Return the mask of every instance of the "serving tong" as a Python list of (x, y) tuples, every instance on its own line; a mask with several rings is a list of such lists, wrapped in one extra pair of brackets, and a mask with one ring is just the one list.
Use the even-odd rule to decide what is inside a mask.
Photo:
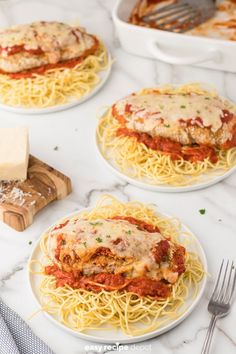
[(142, 21), (152, 26), (163, 30), (175, 32), (184, 32), (188, 31), (206, 21), (211, 18), (214, 14), (216, 10), (216, 0), (176, 0), (171, 2), (167, 5), (165, 5), (165, 2), (158, 2), (154, 8), (148, 13), (141, 17)]

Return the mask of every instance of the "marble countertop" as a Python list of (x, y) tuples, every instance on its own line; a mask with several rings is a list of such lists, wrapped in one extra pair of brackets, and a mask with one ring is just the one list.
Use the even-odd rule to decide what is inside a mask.
[[(80, 208), (93, 205), (101, 193), (112, 193), (122, 200), (137, 200), (156, 203), (161, 210), (178, 217), (196, 233), (207, 254), (210, 272), (213, 276), (209, 279), (207, 291), (199, 305), (191, 315), (175, 329), (161, 336), (143, 343), (146, 347), (139, 346), (126, 348), (125, 352), (130, 353), (141, 352), (167, 354), (200, 354), (210, 317), (207, 311), (207, 304), (213, 281), (222, 258), (235, 258), (236, 242), (236, 234), (235, 219), (236, 215), (235, 200), (236, 174), (216, 185), (204, 190), (179, 194), (167, 194), (144, 191), (119, 180), (109, 171), (96, 154), (93, 136), (97, 120), (96, 116), (97, 108), (106, 105), (123, 96), (144, 86), (150, 86), (166, 82), (181, 83), (192, 81), (199, 81), (211, 83), (223, 94), (236, 102), (236, 94), (235, 85), (236, 75), (186, 66), (173, 66), (160, 62), (132, 56), (123, 51), (116, 36), (111, 17), (111, 10), (116, 0), (7, 0), (0, 1), (0, 27), (42, 19), (47, 20), (72, 21), (80, 20), (81, 25), (100, 36), (109, 47), (115, 60), (111, 76), (102, 90), (87, 102), (66, 111), (40, 116), (17, 115), (3, 111), (0, 112), (0, 126), (29, 126), (31, 153), (71, 177), (73, 185), (73, 193), (63, 201), (53, 203), (38, 214), (32, 226), (22, 233), (15, 232), (2, 223), (0, 227), (0, 294), (4, 301), (26, 319), (35, 332), (58, 354), (80, 354), (92, 349), (91, 344), (70, 335), (57, 328), (40, 313), (29, 321), (29, 316), (37, 309), (27, 282), (27, 260), (35, 243), (44, 229), (59, 218)], [(213, 354), (232, 354), (236, 352), (236, 303), (228, 317), (218, 321), (212, 349)], [(200, 215), (198, 209), (206, 208), (206, 215)], [(58, 145), (58, 151), (53, 149)]]

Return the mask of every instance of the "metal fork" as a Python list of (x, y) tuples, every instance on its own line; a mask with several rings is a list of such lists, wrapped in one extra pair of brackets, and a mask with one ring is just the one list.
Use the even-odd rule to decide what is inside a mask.
[(208, 354), (210, 349), (211, 342), (216, 322), (218, 318), (226, 316), (230, 312), (232, 301), (233, 294), (235, 289), (236, 279), (236, 271), (235, 266), (233, 260), (230, 265), (229, 259), (225, 265), (224, 259), (221, 264), (217, 280), (211, 297), (208, 306), (208, 310), (212, 315), (203, 347), (201, 354)]
[(214, 15), (216, 8), (216, 0), (177, 0), (167, 5), (163, 5), (157, 4), (157, 8), (152, 11), (141, 18), (145, 22), (150, 24), (154, 24), (158, 28), (164, 30), (178, 32), (184, 32), (189, 30), (197, 26), (206, 21)]

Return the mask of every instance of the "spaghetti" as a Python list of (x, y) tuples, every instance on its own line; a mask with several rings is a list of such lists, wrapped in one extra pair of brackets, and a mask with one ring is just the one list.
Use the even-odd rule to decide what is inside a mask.
[[(119, 120), (114, 115), (114, 109), (110, 108), (100, 120), (97, 129), (97, 137), (100, 149), (104, 157), (118, 168), (123, 173), (130, 177), (144, 181), (150, 184), (156, 185), (187, 186), (199, 182), (209, 180), (212, 176), (221, 175), (236, 165), (236, 147), (225, 149), (218, 147), (214, 148), (206, 146), (212, 152), (214, 158), (210, 155), (197, 161), (190, 160), (185, 158), (180, 155), (176, 159), (175, 149), (172, 154), (150, 148), (144, 141), (142, 133), (142, 142), (136, 135), (137, 133), (131, 133), (128, 135), (117, 134), (117, 132), (122, 131), (122, 126)], [(167, 86), (156, 90), (164, 95), (180, 94), (187, 95), (192, 92), (200, 95), (207, 94), (211, 98), (219, 97), (213, 92), (206, 91), (196, 84), (182, 86), (178, 88)], [(186, 144), (181, 150), (196, 153), (196, 147), (189, 149)], [(151, 90), (143, 90), (136, 94), (137, 96), (148, 93)]]
[[(102, 290), (94, 292), (83, 289), (75, 289), (68, 285), (58, 287), (56, 277), (52, 275), (46, 275), (44, 270), (46, 266), (51, 265), (52, 261), (48, 251), (49, 230), (41, 239), (40, 246), (43, 257), (41, 261), (41, 268), (38, 273), (34, 268), (34, 260), (30, 261), (33, 274), (39, 274), (42, 279), (40, 287), (42, 310), (54, 316), (62, 323), (66, 326), (76, 331), (85, 331), (91, 329), (101, 329), (114, 327), (119, 328), (125, 333), (132, 336), (140, 335), (154, 330), (174, 319), (178, 318), (186, 309), (185, 303), (188, 296), (196, 296), (199, 286), (204, 274), (204, 269), (197, 255), (187, 251), (185, 262), (186, 269), (171, 289), (171, 294), (166, 298), (158, 299), (148, 296), (139, 296), (135, 293), (129, 291), (117, 290), (112, 291)], [(122, 203), (111, 196), (104, 195), (98, 202), (94, 209), (81, 212), (70, 220), (73, 224), (73, 220), (87, 220), (91, 222), (100, 219), (111, 219), (118, 215), (124, 217), (132, 217), (154, 227), (159, 229), (161, 234), (165, 237), (171, 237), (172, 242), (180, 241), (187, 247), (192, 242), (191, 235), (181, 232), (181, 225), (179, 221), (175, 219), (169, 219), (156, 213), (153, 207), (134, 202)], [(66, 218), (62, 223), (67, 223)]]
[(1, 103), (11, 106), (17, 107), (36, 108), (42, 108), (65, 104), (75, 99), (79, 99), (83, 97), (87, 94), (99, 83), (100, 79), (99, 72), (108, 68), (109, 64), (108, 54), (104, 45), (100, 41), (98, 48), (94, 54), (91, 54), (81, 60), (61, 63), (59, 67), (51, 68), (41, 73), (37, 71), (30, 76), (32, 77), (20, 77), (12, 78), (11, 75), (0, 74), (0, 95)]

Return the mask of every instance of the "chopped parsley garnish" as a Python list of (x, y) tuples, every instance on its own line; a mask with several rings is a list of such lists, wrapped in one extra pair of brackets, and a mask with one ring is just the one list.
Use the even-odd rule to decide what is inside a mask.
[(98, 237), (97, 236), (96, 241), (99, 243), (103, 242), (102, 238)]
[(164, 124), (164, 127), (169, 128), (171, 126), (168, 124)]
[(111, 235), (106, 235), (106, 238), (111, 238)]
[(200, 114), (202, 112), (199, 110), (197, 110), (197, 113)]
[(56, 151), (60, 148), (57, 146), (56, 146), (54, 147), (54, 151)]
[(129, 234), (130, 235), (132, 233), (131, 230), (129, 230), (125, 232), (127, 233), (125, 234)]
[(85, 242), (83, 242), (84, 247), (86, 248), (87, 246), (86, 240)]
[(199, 213), (202, 215), (204, 215), (206, 213), (206, 209), (199, 209)]
[(29, 241), (28, 244), (31, 245), (32, 243), (32, 241)]
[(64, 241), (63, 239), (61, 242), (61, 245), (65, 245), (66, 243), (65, 239)]
[(205, 97), (205, 100), (210, 100), (210, 97)]
[(103, 225), (103, 223), (101, 222), (90, 222), (90, 225), (95, 226), (99, 225)]
[(180, 108), (185, 109), (187, 107), (185, 105), (181, 105)]

